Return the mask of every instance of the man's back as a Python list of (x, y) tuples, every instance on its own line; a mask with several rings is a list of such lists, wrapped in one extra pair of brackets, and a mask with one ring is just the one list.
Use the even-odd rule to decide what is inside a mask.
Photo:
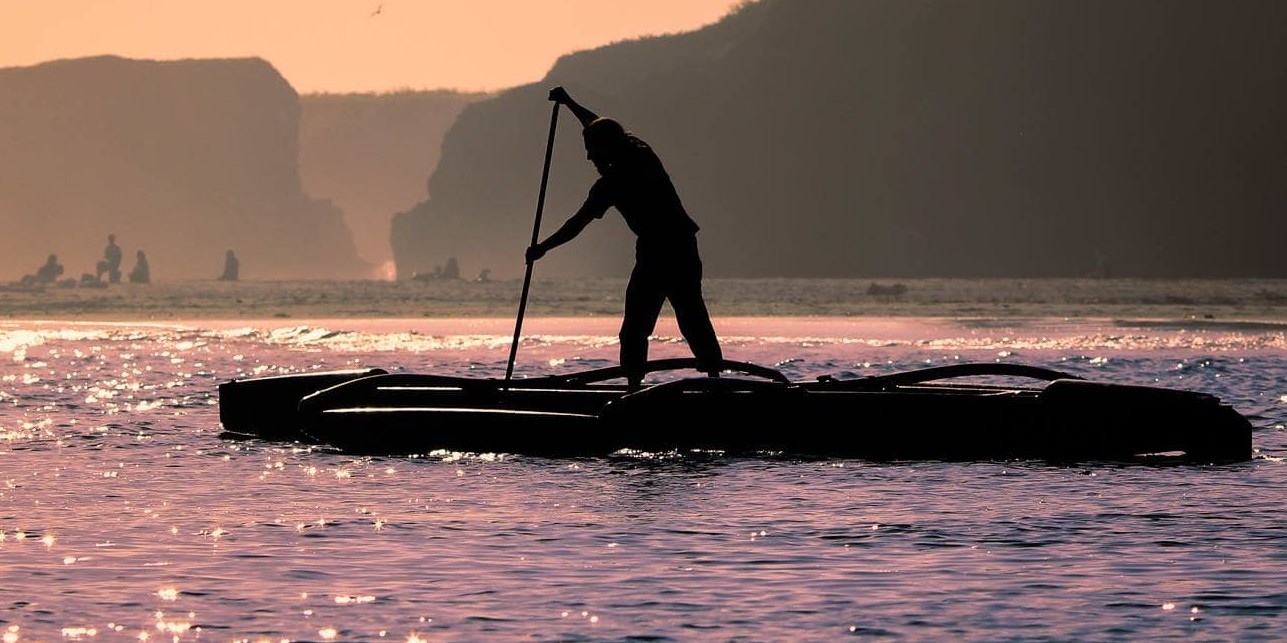
[(616, 207), (632, 231), (641, 238), (665, 238), (696, 233), (699, 227), (687, 213), (670, 178), (658, 156), (649, 145), (634, 135), (627, 135), (628, 144), (624, 152), (605, 172), (592, 189), (592, 193)]

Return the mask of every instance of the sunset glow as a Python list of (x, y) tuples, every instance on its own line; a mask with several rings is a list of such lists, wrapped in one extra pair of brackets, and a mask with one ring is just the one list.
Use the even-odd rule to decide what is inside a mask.
[(478, 0), (471, 2), (419, 2), (404, 0), (283, 0), (267, 3), (244, 0), (195, 0), (182, 2), (55, 0), (49, 2), (8, 4), (3, 14), (5, 47), (0, 48), (0, 67), (32, 65), (51, 60), (108, 54), (141, 59), (260, 57), (270, 61), (298, 91), (334, 93), (418, 89), (498, 90), (540, 80), (560, 55), (634, 38), (693, 30), (716, 21), (739, 3), (735, 0), (657, 0), (646, 3), (622, 3), (581, 0), (530, 2), (523, 0)]

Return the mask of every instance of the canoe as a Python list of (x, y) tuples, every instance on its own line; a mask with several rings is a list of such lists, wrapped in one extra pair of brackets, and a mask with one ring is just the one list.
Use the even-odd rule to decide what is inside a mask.
[[(970, 363), (927, 368), (879, 376), (792, 381), (774, 368), (727, 360), (720, 377), (676, 377), (628, 391), (619, 366), (536, 378), (506, 380), (387, 372), (381, 369), (334, 371), (234, 380), (219, 385), (221, 423), (227, 436), (310, 442), (357, 455), (412, 455), (440, 451), (519, 454), (548, 457), (602, 456), (622, 452), (713, 452), (725, 454), (863, 458), (883, 460), (982, 460), (1035, 459), (1058, 462), (1168, 460), (1227, 463), (1252, 457), (1252, 426), (1247, 419), (1217, 397), (1202, 392), (1091, 381), (1056, 370), (1018, 364)], [(649, 361), (649, 374), (695, 369), (691, 358)]]

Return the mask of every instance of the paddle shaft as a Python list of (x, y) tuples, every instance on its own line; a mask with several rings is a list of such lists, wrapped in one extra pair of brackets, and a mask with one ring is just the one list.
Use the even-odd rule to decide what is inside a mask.
[[(560, 106), (559, 102), (554, 102), (551, 117), (548, 137), (538, 199), (531, 240), (529, 247), (536, 245), (539, 241), (539, 235), (555, 137), (558, 115)], [(534, 261), (527, 261), (525, 274), (513, 338), (506, 369), (505, 380), (508, 384), (511, 378), (521, 333), (521, 329), (526, 307), (534, 265)]]

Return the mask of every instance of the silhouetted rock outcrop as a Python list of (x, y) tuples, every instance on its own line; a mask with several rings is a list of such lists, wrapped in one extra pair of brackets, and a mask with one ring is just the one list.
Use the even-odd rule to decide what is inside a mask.
[(481, 93), (406, 91), (382, 94), (301, 94), (300, 155), (300, 174), (305, 193), (331, 200), (343, 211), (361, 258), (378, 265), (392, 262), (389, 237), (392, 214), (426, 199), (426, 178), (436, 166), (444, 134), (465, 106), (490, 95)]
[(328, 202), (308, 197), (301, 189), (298, 168), (299, 96), (272, 66), (260, 59), (198, 60), (163, 62), (100, 57), (54, 62), (0, 71), (0, 274), (17, 274), (56, 251), (72, 272), (92, 271), (107, 233), (114, 233), (128, 256), (145, 247), (156, 279), (211, 277), (211, 268), (229, 247), (235, 247), (244, 264), (243, 278), (366, 277), (373, 268), (358, 258), (340, 211)]
[[(1284, 177), (1287, 52), (1287, 3), (1264, 0), (1168, 0), (1036, 2), (1029, 0), (761, 0), (697, 32), (620, 43), (563, 57), (544, 80), (468, 106), (446, 136), (439, 165), (429, 182), (431, 198), (395, 218), (392, 240), (400, 274), (409, 275), (457, 255), (465, 271), (488, 265), (499, 275), (523, 274), (523, 249), (530, 241), (549, 117), (548, 89), (558, 83), (600, 114), (616, 117), (658, 149), (696, 221), (710, 276), (1076, 276), (1090, 274), (1109, 261), (1115, 276), (1287, 276), (1280, 246), (1287, 232), (1287, 182)], [(631, 238), (614, 211), (571, 244), (541, 261), (539, 275), (624, 275), (630, 266)], [(573, 118), (562, 115), (542, 227), (547, 234), (579, 205), (593, 177)]]

